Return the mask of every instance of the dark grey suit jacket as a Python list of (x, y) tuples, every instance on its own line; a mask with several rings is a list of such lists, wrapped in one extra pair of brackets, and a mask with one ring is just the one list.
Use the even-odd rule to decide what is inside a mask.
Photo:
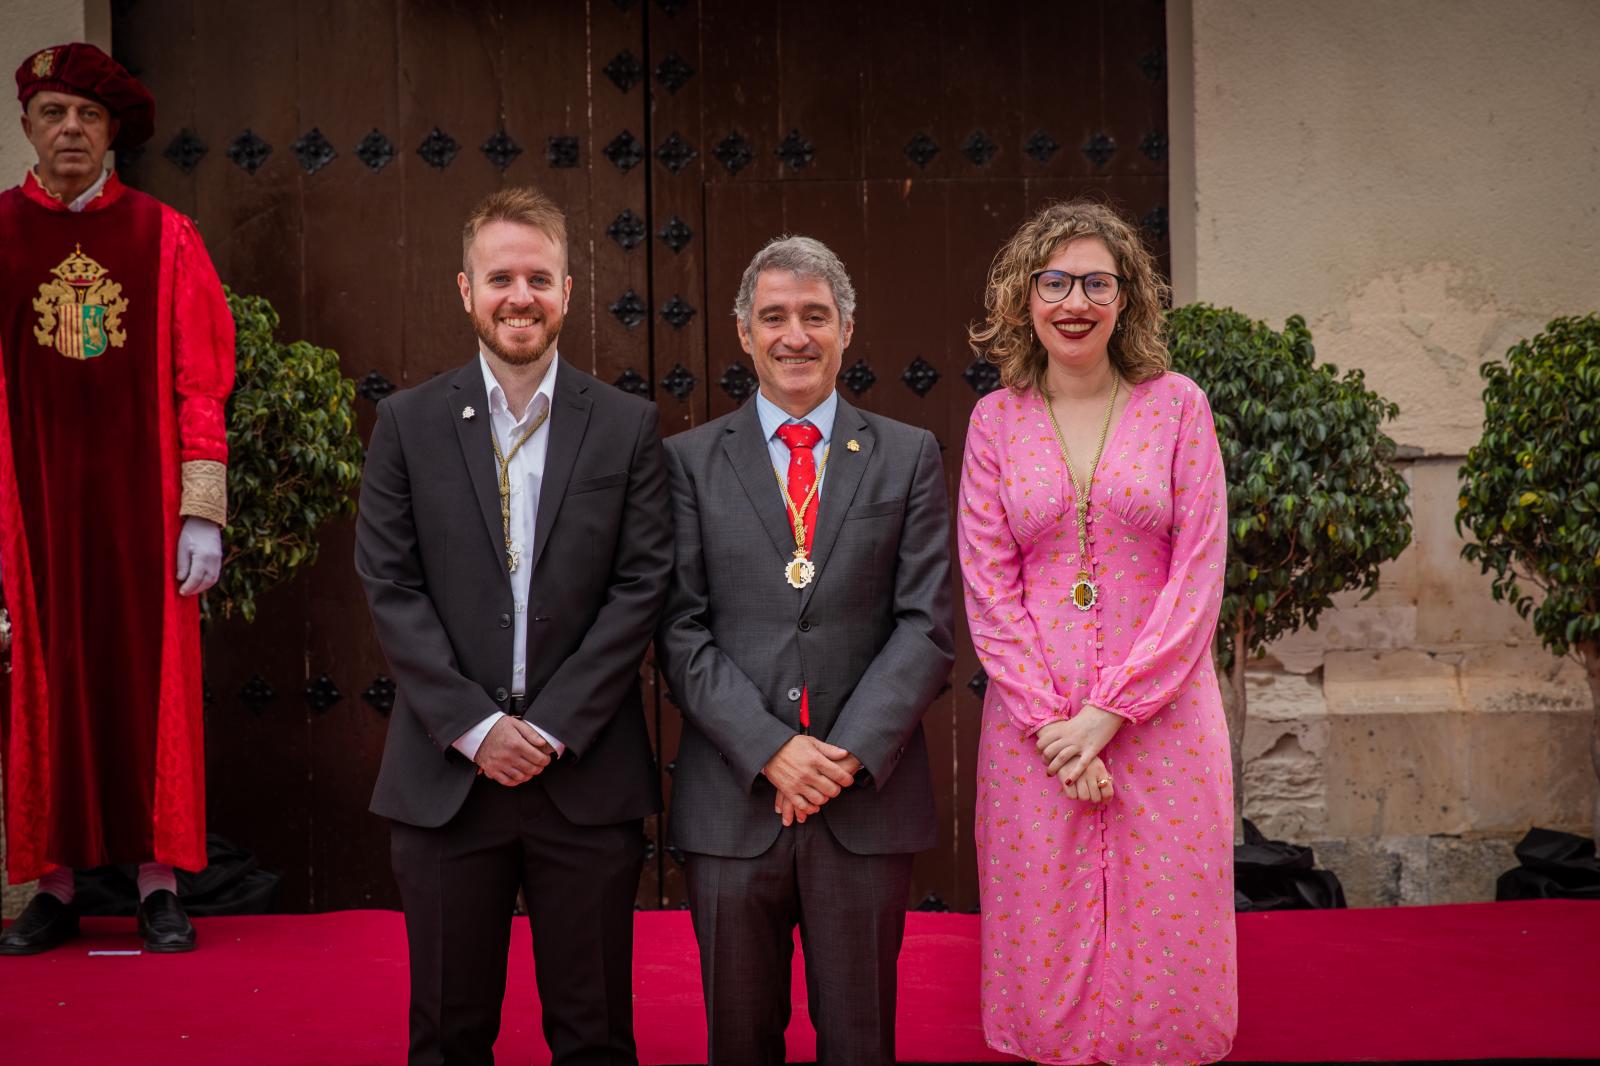
[(799, 731), (799, 687), (808, 686), (813, 735), (851, 751), (871, 776), (824, 806), (821, 816), (842, 846), (861, 855), (910, 852), (933, 846), (937, 827), (921, 717), (944, 683), (953, 660), (947, 493), (937, 444), (930, 432), (857, 410), (840, 396), (813, 540), (817, 577), (803, 592), (788, 587), (781, 573), (795, 546), (753, 399), (737, 411), (667, 440), (676, 545), (676, 568), (656, 651), (685, 722), (673, 786), (669, 839), (685, 851), (730, 857), (754, 857), (772, 845), (781, 829), (772, 787), (760, 773), (771, 756)]
[[(382, 401), (366, 459), (357, 527), (356, 563), (397, 691), (371, 810), (417, 827), (438, 827), (453, 818), (471, 787), (477, 768), (450, 745), (496, 709), (511, 683), (514, 607), (506, 564), (488, 404), (477, 360)], [(538, 777), (563, 815), (577, 824), (612, 824), (658, 812), (661, 798), (638, 688), (638, 668), (660, 615), (672, 561), (670, 509), (656, 405), (621, 392), (564, 363), (557, 370), (536, 525), (528, 608), (526, 690), (531, 704), (524, 717), (567, 744), (566, 753)]]

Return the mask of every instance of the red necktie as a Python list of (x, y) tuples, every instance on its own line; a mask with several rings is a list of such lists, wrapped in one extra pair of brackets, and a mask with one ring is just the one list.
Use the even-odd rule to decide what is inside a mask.
[[(794, 507), (805, 507), (804, 523), (805, 546), (808, 554), (813, 542), (819, 500), (813, 497), (807, 502), (817, 479), (817, 468), (813, 449), (822, 437), (821, 431), (808, 422), (783, 424), (776, 431), (778, 437), (790, 450), (787, 489)], [(801, 687), (800, 723), (808, 732), (810, 723), (808, 689)], [(794, 514), (790, 511), (789, 517), (792, 524)]]

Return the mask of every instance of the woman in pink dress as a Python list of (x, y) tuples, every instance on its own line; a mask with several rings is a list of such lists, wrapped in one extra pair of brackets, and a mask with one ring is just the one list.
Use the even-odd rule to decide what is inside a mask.
[(1004, 387), (981, 399), (970, 418), (961, 485), (958, 540), (971, 635), (989, 679), (978, 762), (976, 832), (982, 915), (982, 1012), (989, 1046), (1043, 1063), (1203, 1063), (1224, 1058), (1238, 1026), (1232, 860), (1233, 812), (1228, 736), (1210, 650), (1223, 592), (1227, 531), (1224, 471), (1206, 396), (1192, 381), (1167, 369), (1162, 309), (1166, 288), (1132, 227), (1103, 204), (1053, 203), (1024, 224), (997, 256), (988, 280), (985, 322), (971, 331), (973, 348), (999, 366)]

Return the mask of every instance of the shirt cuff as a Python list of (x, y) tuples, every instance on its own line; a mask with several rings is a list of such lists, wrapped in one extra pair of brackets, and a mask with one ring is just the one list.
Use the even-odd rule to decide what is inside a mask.
[(527, 724), (540, 734), (553, 748), (558, 758), (563, 755), (566, 749), (566, 745), (538, 725), (528, 721)]
[(191, 460), (181, 463), (181, 482), (180, 515), (204, 518), (222, 526), (227, 525), (226, 468), (224, 463), (208, 460)]
[(490, 730), (498, 720), (504, 716), (503, 712), (496, 711), (454, 741), (451, 745), (469, 760), (475, 762), (476, 753)]

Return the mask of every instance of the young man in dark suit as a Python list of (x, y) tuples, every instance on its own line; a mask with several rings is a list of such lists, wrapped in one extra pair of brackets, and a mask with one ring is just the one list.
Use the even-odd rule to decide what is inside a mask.
[(953, 662), (947, 493), (937, 443), (929, 432), (854, 409), (833, 387), (854, 325), (855, 294), (842, 264), (827, 247), (809, 238), (790, 236), (763, 247), (745, 271), (735, 306), (740, 341), (756, 367), (760, 392), (737, 411), (668, 440), (677, 563), (657, 651), (685, 723), (674, 782), (670, 838), (686, 855), (687, 890), (700, 948), (712, 1065), (759, 1066), (783, 1063), (793, 928), (801, 930), (820, 1064), (892, 1064), (897, 968), (914, 853), (935, 843), (935, 812), (921, 719)]
[(670, 514), (656, 406), (601, 383), (558, 358), (557, 341), (571, 292), (563, 214), (537, 190), (511, 187), (487, 197), (465, 224), (459, 290), (478, 337), (478, 351), (467, 365), (384, 400), (369, 448), (360, 502), (355, 560), (398, 691), (371, 809), (392, 822), (392, 858), (405, 912), (411, 965), (410, 1064), (489, 1064), (498, 1030), (513, 906), (520, 887), (528, 906), (546, 1038), (556, 1064), (635, 1064), (631, 998), (632, 905), (645, 852), (641, 818), (661, 809), (638, 685), (638, 666), (660, 614), (672, 561)]

